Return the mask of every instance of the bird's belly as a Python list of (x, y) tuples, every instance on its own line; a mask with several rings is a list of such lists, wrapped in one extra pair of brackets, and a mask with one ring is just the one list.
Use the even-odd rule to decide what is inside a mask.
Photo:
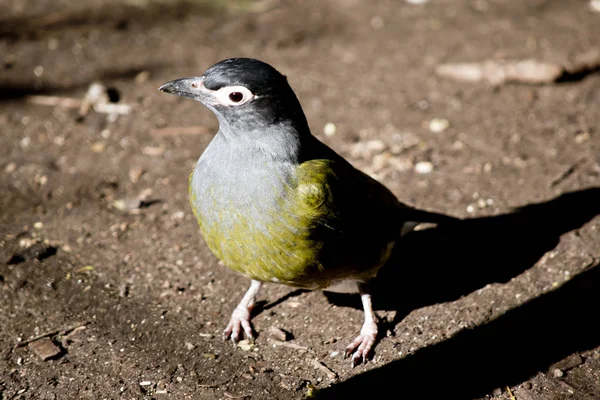
[[(203, 238), (215, 256), (231, 269), (238, 272), (251, 279), (310, 289), (324, 289), (337, 280), (348, 279), (359, 281), (367, 281), (375, 276), (378, 269), (385, 263), (395, 242), (391, 242), (381, 251), (379, 260), (371, 260), (367, 263), (356, 264), (347, 255), (356, 252), (356, 248), (351, 248), (342, 242), (337, 242), (336, 248), (325, 248), (329, 245), (313, 239), (308, 229), (294, 225), (294, 218), (285, 214), (269, 218), (267, 222), (263, 219), (257, 221), (240, 213), (232, 213), (227, 210), (219, 209), (223, 223), (208, 223), (199, 213), (198, 218)], [(362, 249), (367, 252), (374, 249)]]
[(302, 230), (289, 225), (285, 218), (273, 218), (267, 222), (263, 220), (258, 222), (240, 213), (220, 210), (221, 223), (207, 222), (202, 215), (198, 215), (201, 232), (205, 241), (211, 250), (225, 265), (249, 278), (262, 281), (280, 283), (298, 287), (315, 288), (328, 285), (328, 280), (318, 261), (319, 245), (308, 239)]
[(329, 285), (330, 277), (319, 261), (319, 254), (322, 244), (311, 239), (309, 229), (294, 214), (285, 203), (285, 195), (277, 188), (267, 186), (254, 190), (233, 185), (215, 184), (214, 176), (209, 181), (213, 183), (210, 187), (200, 184), (202, 177), (196, 170), (190, 181), (190, 201), (204, 240), (215, 256), (221, 260), (225, 265), (249, 278), (267, 282), (276, 282), (292, 286), (315, 289)]

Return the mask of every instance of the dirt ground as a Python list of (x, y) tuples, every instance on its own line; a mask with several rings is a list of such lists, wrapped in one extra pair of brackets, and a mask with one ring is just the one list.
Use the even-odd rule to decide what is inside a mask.
[[(438, 399), (600, 399), (600, 327), (597, 322), (600, 299), (600, 75), (596, 66), (545, 84), (466, 82), (435, 74), (436, 66), (446, 63), (531, 59), (570, 66), (578, 55), (600, 47), (600, 17), (587, 0), (431, 0), (423, 4), (386, 0), (227, 1), (125, 0), (1, 0), (0, 9), (0, 399), (298, 399), (315, 396), (326, 399), (375, 398)], [(186, 179), (217, 128), (216, 119), (198, 103), (157, 92), (157, 86), (171, 79), (201, 74), (210, 64), (233, 55), (265, 59), (287, 76), (305, 109), (313, 133), (358, 166), (380, 179), (405, 203), (465, 219), (453, 229), (431, 227), (411, 233), (400, 244), (375, 285), (374, 301), (382, 332), (371, 361), (352, 369), (342, 350), (358, 334), (363, 316), (357, 295), (298, 291), (284, 286), (266, 285), (253, 322), (259, 336), (254, 346), (235, 348), (219, 336), (249, 282), (219, 264), (203, 243), (188, 204)], [(93, 81), (106, 85), (110, 106), (131, 107), (122, 115), (94, 110), (80, 113), (81, 102)]]

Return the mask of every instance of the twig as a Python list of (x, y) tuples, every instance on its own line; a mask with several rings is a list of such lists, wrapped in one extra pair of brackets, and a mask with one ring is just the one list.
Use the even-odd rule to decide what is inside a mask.
[(94, 111), (99, 113), (112, 114), (116, 114), (125, 115), (130, 113), (132, 106), (128, 104), (124, 104), (102, 103), (98, 103), (93, 106)]
[(18, 343), (13, 347), (13, 351), (18, 348), (25, 346), (40, 339), (47, 337), (50, 337), (58, 335), (64, 335), (69, 333), (77, 329), (85, 326), (91, 323), (89, 321), (84, 321), (86, 322), (76, 324), (64, 329), (50, 331), (43, 334), (38, 335), (34, 337)]
[(509, 386), (506, 386), (506, 389), (509, 395), (510, 399), (511, 400), (516, 400), (516, 399), (511, 390)]
[(561, 183), (569, 177), (580, 167), (585, 163), (586, 159), (584, 158), (579, 160), (572, 165), (563, 172), (556, 178), (551, 182), (550, 186), (552, 187), (556, 186)]
[(585, 272), (586, 271), (596, 264), (597, 260), (593, 257), (592, 256), (588, 254), (588, 257), (589, 255), (591, 259), (592, 260), (585, 265), (584, 265), (581, 271), (581, 272)]
[(58, 106), (68, 108), (78, 108), (80, 116), (85, 116), (91, 110), (100, 113), (112, 115), (122, 115), (129, 114), (132, 109), (132, 105), (123, 103), (117, 104), (110, 102), (106, 87), (102, 84), (98, 82), (93, 82), (90, 85), (83, 99), (78, 99), (66, 97), (39, 95), (33, 95), (25, 97), (25, 101), (34, 104), (50, 106)]
[(593, 49), (586, 51), (588, 52), (581, 53), (575, 56), (573, 61), (570, 65), (566, 65), (564, 68), (566, 74), (573, 75), (581, 74), (587, 72), (592, 72), (600, 67), (600, 49), (593, 48)]
[(268, 340), (272, 342), (276, 345), (290, 348), (298, 350), (308, 350), (308, 347), (302, 346), (294, 343), (286, 342), (281, 341), (276, 339), (268, 338)]
[(545, 83), (554, 81), (562, 75), (563, 71), (562, 67), (556, 64), (540, 62), (532, 59), (524, 60), (489, 60), (479, 63), (441, 64), (436, 69), (436, 73), (441, 76), (467, 81), (476, 82), (485, 80), (495, 86), (508, 82), (519, 82), (535, 84)]
[(336, 380), (338, 379), (338, 375), (332, 370), (323, 363), (320, 361), (315, 359), (312, 363), (315, 368), (320, 370), (331, 380)]
[[(73, 109), (80, 109), (85, 105), (83, 100), (73, 98), (56, 96), (36, 95), (30, 95), (25, 98), (26, 102), (33, 104), (49, 106), (58, 106)], [(95, 111), (99, 113), (110, 114), (117, 114), (124, 115), (130, 113), (132, 106), (128, 104), (122, 104), (104, 103), (100, 102), (84, 108), (83, 114), (87, 113), (87, 110), (90, 106)]]
[(475, 82), (486, 81), (495, 86), (509, 82), (520, 82), (530, 84), (539, 84), (577, 80), (600, 69), (600, 49), (593, 48), (585, 52), (574, 56), (572, 60), (562, 64), (538, 61), (533, 59), (515, 60), (491, 60), (475, 63), (459, 63), (441, 64), (436, 67), (436, 74), (458, 80)]
[(10, 400), (15, 399), (19, 396), (26, 392), (29, 388), (30, 387), (25, 387), (27, 388), (21, 389), (19, 390), (14, 393), (10, 398)]
[(39, 95), (30, 95), (25, 98), (26, 102), (34, 104), (50, 106), (59, 106), (67, 108), (80, 108), (82, 101), (79, 99), (64, 97), (53, 96)]

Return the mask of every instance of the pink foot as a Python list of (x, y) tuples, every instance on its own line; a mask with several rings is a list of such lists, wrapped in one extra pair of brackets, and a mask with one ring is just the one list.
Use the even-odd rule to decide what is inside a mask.
[(363, 283), (358, 283), (358, 287), (364, 312), (364, 322), (359, 336), (346, 348), (345, 355), (347, 357), (353, 353), (352, 358), (352, 367), (354, 367), (361, 362), (366, 363), (367, 357), (375, 342), (378, 331), (374, 312), (373, 311), (371, 297), (367, 285)]
[(375, 342), (377, 335), (377, 324), (373, 321), (365, 321), (359, 336), (346, 348), (345, 355), (347, 358), (352, 353), (352, 367), (357, 366), (362, 360), (362, 363), (366, 363), (367, 357)]
[(230, 337), (235, 346), (242, 337), (242, 330), (250, 341), (254, 340), (252, 327), (250, 321), (251, 311), (254, 305), (254, 299), (258, 292), (261, 286), (261, 282), (252, 279), (251, 285), (238, 305), (233, 312), (229, 323), (223, 334), (224, 341)]
[(246, 307), (242, 307), (238, 306), (233, 312), (229, 323), (227, 327), (223, 333), (223, 339), (226, 340), (230, 337), (235, 346), (238, 341), (242, 339), (242, 329), (248, 339), (252, 341), (254, 340), (253, 332), (252, 327), (250, 323), (250, 315), (251, 309)]

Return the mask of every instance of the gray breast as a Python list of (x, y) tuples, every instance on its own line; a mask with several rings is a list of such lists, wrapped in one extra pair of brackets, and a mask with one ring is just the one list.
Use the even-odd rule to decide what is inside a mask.
[(293, 166), (289, 163), (272, 160), (258, 149), (246, 146), (238, 141), (229, 141), (218, 133), (201, 156), (193, 172), (190, 183), (191, 203), (201, 224), (209, 231), (217, 224), (219, 229), (223, 233), (240, 222), (240, 218), (253, 223), (256, 229), (265, 230), (269, 216), (281, 206), (281, 200), (292, 178)]

